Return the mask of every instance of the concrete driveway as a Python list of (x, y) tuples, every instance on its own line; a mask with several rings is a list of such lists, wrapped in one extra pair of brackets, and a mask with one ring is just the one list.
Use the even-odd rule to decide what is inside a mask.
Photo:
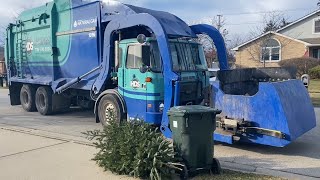
[[(242, 171), (253, 172), (296, 179), (315, 179), (320, 178), (320, 130), (319, 126), (314, 129), (290, 145), (284, 148), (278, 148), (256, 145), (249, 145), (245, 144), (235, 145), (215, 144), (215, 155), (221, 162), (223, 167)], [(96, 125), (92, 111), (84, 111), (80, 109), (74, 109), (70, 112), (52, 116), (44, 117), (36, 113), (28, 113), (23, 111), (20, 106), (14, 107), (9, 106), (8, 91), (0, 88), (0, 130), (18, 131), (23, 133), (37, 135), (43, 137), (48, 137), (62, 141), (73, 141), (82, 144), (89, 143), (81, 133), (88, 130), (101, 129), (100, 123)], [(320, 122), (320, 109), (316, 109), (318, 125)], [(0, 158), (0, 167), (4, 160)]]

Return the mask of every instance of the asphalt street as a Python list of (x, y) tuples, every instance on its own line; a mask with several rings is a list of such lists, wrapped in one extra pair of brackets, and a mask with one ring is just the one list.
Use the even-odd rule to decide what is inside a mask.
[[(306, 134), (290, 145), (284, 148), (278, 148), (256, 145), (241, 144), (235, 145), (215, 144), (215, 155), (221, 162), (223, 167), (233, 169), (250, 172), (260, 173), (270, 175), (281, 176), (296, 179), (307, 179), (320, 178), (320, 127), (318, 126)], [(20, 106), (13, 107), (9, 105), (8, 90), (4, 89), (0, 89), (0, 129), (8, 129), (12, 131), (22, 131), (26, 133), (42, 136), (47, 136), (55, 139), (64, 140), (62, 139), (72, 140), (84, 144), (88, 142), (82, 133), (89, 130), (101, 129), (101, 125), (95, 123), (93, 112), (79, 109), (73, 109), (64, 113), (45, 117), (40, 115), (36, 112), (32, 113), (25, 112)], [(317, 116), (317, 124), (320, 124), (320, 108), (315, 109)], [(2, 162), (0, 158), (0, 168)]]

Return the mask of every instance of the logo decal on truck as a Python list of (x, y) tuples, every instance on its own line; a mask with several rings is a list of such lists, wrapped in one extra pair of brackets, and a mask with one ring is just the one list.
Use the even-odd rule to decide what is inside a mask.
[(33, 51), (34, 47), (33, 42), (30, 41), (26, 43), (26, 47), (27, 53), (31, 53)]
[(140, 88), (140, 83), (138, 79), (133, 79), (130, 84), (131, 84), (131, 87), (135, 89), (138, 88)]
[(78, 25), (77, 21), (74, 22), (74, 27), (76, 28)]
[(74, 28), (75, 28), (86, 25), (96, 24), (97, 23), (97, 19), (95, 18), (91, 18), (93, 19), (79, 20), (74, 21), (74, 25), (73, 23)]

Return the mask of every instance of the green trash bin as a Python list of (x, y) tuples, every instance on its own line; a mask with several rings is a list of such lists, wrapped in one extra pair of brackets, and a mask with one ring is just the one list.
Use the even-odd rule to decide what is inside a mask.
[(180, 158), (182, 158), (187, 168), (189, 173), (194, 173), (200, 170), (210, 170), (214, 173), (218, 174), (221, 170), (219, 162), (217, 159), (213, 158), (213, 134), (216, 128), (216, 115), (222, 112), (208, 107), (197, 105), (193, 105), (191, 106), (179, 106), (171, 108), (168, 112), (168, 114), (170, 121), (170, 128), (172, 131), (172, 135), (175, 151)]

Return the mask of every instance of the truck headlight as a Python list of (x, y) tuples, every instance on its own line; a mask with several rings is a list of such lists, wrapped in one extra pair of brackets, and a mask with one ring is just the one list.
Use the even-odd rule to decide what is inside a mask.
[(159, 108), (159, 112), (163, 112), (164, 108), (164, 104), (162, 103), (160, 103)]

